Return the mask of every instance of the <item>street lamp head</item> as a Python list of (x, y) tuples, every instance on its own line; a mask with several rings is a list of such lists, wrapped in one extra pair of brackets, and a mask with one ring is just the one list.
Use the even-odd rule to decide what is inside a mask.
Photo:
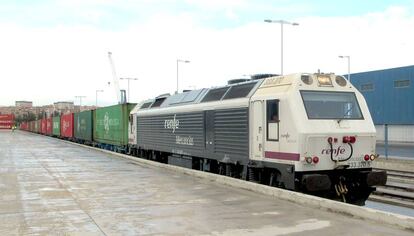
[(286, 21), (284, 20), (275, 20), (265, 19), (264, 22), (269, 23), (275, 23), (284, 24), (288, 24), (294, 26), (298, 26), (299, 24), (300, 23)]
[(188, 60), (177, 59), (177, 63), (180, 62), (186, 63), (190, 63), (190, 61)]

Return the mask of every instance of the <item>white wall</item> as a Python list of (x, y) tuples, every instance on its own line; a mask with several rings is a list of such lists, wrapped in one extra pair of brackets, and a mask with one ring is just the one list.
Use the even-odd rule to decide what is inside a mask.
[[(414, 143), (414, 125), (388, 125), (388, 138), (389, 142), (409, 142)], [(377, 133), (377, 141), (384, 141), (384, 125), (375, 125), (375, 126)]]

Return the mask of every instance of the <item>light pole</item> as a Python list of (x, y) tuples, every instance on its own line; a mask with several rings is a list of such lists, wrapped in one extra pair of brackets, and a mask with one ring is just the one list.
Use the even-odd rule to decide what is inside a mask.
[(98, 107), (98, 92), (104, 92), (104, 90), (96, 90), (96, 107)]
[(86, 96), (75, 96), (75, 98), (79, 98), (79, 111), (81, 111), (82, 99), (82, 98), (86, 98)]
[(128, 80), (128, 101), (126, 102), (130, 102), (130, 80), (138, 80), (138, 78), (120, 78), (120, 80)]
[(178, 59), (176, 60), (177, 66), (177, 71), (176, 69), (177, 75), (177, 85), (176, 83), (177, 87), (176, 90), (176, 94), (178, 94), (179, 88), (179, 64), (180, 62), (185, 63), (190, 63), (190, 61), (188, 60), (184, 60)]
[(265, 19), (264, 22), (269, 23), (277, 23), (281, 25), (281, 75), (283, 75), (283, 25), (286, 24), (294, 26), (298, 26), (299, 24), (294, 22), (290, 22), (282, 20), (275, 20)]
[(347, 58), (348, 62), (348, 81), (351, 82), (350, 71), (350, 56), (346, 56), (340, 55), (339, 58)]

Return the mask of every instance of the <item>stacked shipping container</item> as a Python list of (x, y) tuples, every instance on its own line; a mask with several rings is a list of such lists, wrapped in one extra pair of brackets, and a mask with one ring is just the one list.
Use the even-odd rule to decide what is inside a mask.
[(30, 123), (25, 122), (23, 123), (21, 123), (19, 129), (22, 130), (28, 130), (28, 124)]
[(129, 113), (137, 104), (120, 104), (114, 106), (99, 108), (96, 110), (92, 110), (75, 113), (71, 113), (53, 117), (42, 119), (28, 123), (26, 129), (36, 133), (51, 135), (93, 145), (101, 145), (107, 148), (122, 150), (126, 150), (128, 143), (128, 133)]
[(46, 120), (46, 134), (48, 135), (52, 135), (53, 126), (53, 122), (52, 117), (48, 118)]
[(94, 140), (92, 139), (93, 129), (92, 123), (93, 117), (93, 111), (81, 111), (83, 112), (75, 113), (74, 116), (74, 137), (78, 140), (83, 142), (88, 141), (86, 142), (91, 142)]
[(93, 116), (94, 120), (93, 125), (93, 137), (95, 142), (117, 146), (124, 147), (128, 145), (128, 130), (129, 112), (137, 105), (128, 103), (129, 104), (122, 104), (101, 108), (96, 109)]
[(60, 116), (56, 116), (54, 117), (53, 118), (53, 130), (52, 132), (53, 136), (60, 136), (60, 124), (61, 118)]
[(62, 137), (67, 138), (73, 138), (74, 119), (74, 117), (73, 113), (71, 113), (67, 114), (61, 115), (61, 128), (60, 133)]
[(42, 119), (41, 120), (41, 124), (40, 131), (38, 131), (42, 134), (46, 134), (47, 127), (47, 123), (46, 118)]
[(0, 115), (0, 129), (11, 129), (14, 124), (14, 118), (15, 120), (14, 114), (4, 114)]

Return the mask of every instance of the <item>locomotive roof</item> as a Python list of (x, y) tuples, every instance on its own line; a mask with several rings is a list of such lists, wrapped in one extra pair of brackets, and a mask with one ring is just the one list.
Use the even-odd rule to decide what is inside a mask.
[[(199, 89), (171, 95), (164, 95), (144, 101), (134, 109), (134, 113), (138, 113), (141, 111), (147, 115), (154, 113), (161, 112), (158, 108), (165, 108), (162, 112), (168, 112), (172, 109), (177, 109), (181, 111), (185, 111), (195, 109), (214, 109), (218, 107), (223, 108), (242, 106), (247, 106), (249, 101), (252, 96), (263, 97), (272, 96), (276, 93), (284, 93), (293, 88), (297, 90), (301, 90), (305, 89), (312, 90), (352, 91), (355, 89), (352, 86), (343, 76), (339, 76), (332, 73), (326, 74), (317, 72), (313, 74), (307, 73), (299, 73), (282, 76), (273, 76), (260, 79), (254, 79), (243, 82), (217, 87)], [(190, 105), (200, 104), (195, 107)]]
[(163, 108), (191, 104), (210, 102), (217, 101), (239, 98), (247, 97), (251, 96), (254, 92), (260, 85), (264, 79), (259, 79), (257, 80), (251, 80), (244, 82), (226, 85), (224, 86), (187, 91), (169, 96), (160, 96), (154, 99), (150, 99), (145, 101), (141, 103), (140, 109)]

